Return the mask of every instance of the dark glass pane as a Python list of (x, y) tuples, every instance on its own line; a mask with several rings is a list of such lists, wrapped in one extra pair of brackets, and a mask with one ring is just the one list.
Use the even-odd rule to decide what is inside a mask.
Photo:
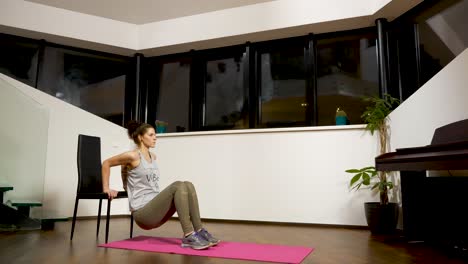
[(33, 87), (35, 87), (37, 68), (38, 50), (40, 46), (34, 43), (21, 40), (0, 34), (0, 72)]
[(443, 68), (465, 49), (468, 47), (468, 31), (466, 27), (468, 24), (468, 16), (465, 14), (468, 9), (468, 0), (464, 0), (456, 4), (444, 9), (436, 14), (426, 19), (422, 14), (423, 20), (418, 22), (420, 22), (418, 27), (420, 39), (421, 81), (421, 86)]
[(117, 124), (123, 125), (123, 119), (125, 92), (125, 83), (127, 66), (126, 61), (109, 57), (96, 55), (59, 48), (47, 47), (46, 46), (43, 65), (40, 70), (38, 89), (43, 91), (62, 100)]
[(350, 124), (362, 124), (360, 116), (366, 108), (362, 101), (362, 97), (367, 96), (376, 96), (379, 94), (378, 87), (378, 71), (376, 49), (376, 36), (363, 36), (352, 35), (330, 39), (317, 40), (317, 95), (318, 125), (334, 125), (336, 112), (337, 108), (344, 110), (347, 114)]
[(261, 116), (260, 127), (270, 127), (301, 126), (306, 125), (306, 108), (307, 104), (306, 97), (306, 85), (304, 55), (304, 48), (300, 46), (284, 48), (272, 52), (262, 53), (260, 57), (261, 69)]
[(180, 61), (178, 62), (171, 62), (162, 64), (159, 93), (157, 107), (157, 119), (168, 123), (167, 125), (166, 132), (181, 132), (188, 131), (189, 127), (189, 108), (190, 74), (190, 62)]
[(244, 90), (243, 65), (244, 55), (224, 59), (214, 60), (210, 60), (206, 62), (205, 97), (204, 129), (235, 129), (248, 128), (248, 123), (247, 106), (245, 102), (246, 95)]

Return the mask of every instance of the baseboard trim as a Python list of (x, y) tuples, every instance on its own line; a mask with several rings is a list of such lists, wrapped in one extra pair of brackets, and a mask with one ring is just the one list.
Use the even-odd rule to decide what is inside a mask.
[[(369, 230), (368, 226), (349, 225), (329, 224), (306, 223), (286, 222), (261, 221), (249, 220), (244, 220), (222, 219), (218, 219), (202, 218), (202, 222), (221, 223), (225, 223), (255, 225), (260, 225), (283, 226), (291, 226), (310, 227), (333, 228), (352, 229), (365, 230)], [(120, 214), (118, 215), (111, 215), (110, 218), (113, 219), (126, 218), (130, 218), (130, 214)], [(79, 216), (76, 220), (93, 220), (97, 219), (97, 216)], [(178, 221), (178, 216), (174, 216), (169, 219), (171, 220)], [(105, 220), (105, 215), (101, 215), (101, 220)], [(71, 216), (69, 219), (72, 220)]]
[[(97, 219), (97, 216), (77, 216), (76, 219), (79, 220), (93, 220)], [(130, 214), (120, 214), (118, 215), (112, 215), (111, 214), (110, 219), (123, 218), (130, 218)], [(101, 220), (105, 220), (106, 219), (106, 215), (101, 215)], [(71, 220), (74, 218), (70, 217), (69, 216), (69, 220)]]

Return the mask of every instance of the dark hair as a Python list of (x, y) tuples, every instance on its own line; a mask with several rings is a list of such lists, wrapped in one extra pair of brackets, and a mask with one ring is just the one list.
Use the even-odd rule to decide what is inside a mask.
[(133, 140), (136, 145), (139, 145), (140, 143), (138, 139), (138, 135), (142, 135), (141, 136), (145, 134), (149, 128), (153, 128), (152, 126), (146, 123), (139, 122), (139, 121), (132, 120), (127, 123), (127, 130), (129, 138)]

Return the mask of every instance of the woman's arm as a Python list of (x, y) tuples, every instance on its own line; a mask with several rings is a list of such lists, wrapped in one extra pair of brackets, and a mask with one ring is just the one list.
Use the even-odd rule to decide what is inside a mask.
[(116, 156), (110, 158), (104, 161), (102, 165), (102, 176), (103, 192), (107, 193), (109, 199), (112, 199), (116, 197), (118, 192), (109, 188), (110, 168), (115, 166), (122, 165), (126, 166), (127, 164), (131, 164), (135, 162), (138, 158), (137, 154), (131, 151), (129, 151)]

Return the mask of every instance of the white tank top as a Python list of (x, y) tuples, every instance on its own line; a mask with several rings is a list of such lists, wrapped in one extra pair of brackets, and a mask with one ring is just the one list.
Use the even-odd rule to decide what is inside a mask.
[(153, 160), (151, 156), (152, 162), (150, 163), (146, 160), (140, 151), (138, 151), (140, 158), (140, 162), (138, 166), (130, 170), (122, 170), (122, 176), (126, 181), (126, 183), (124, 179), (124, 188), (125, 186), (128, 194), (130, 211), (134, 211), (139, 209), (144, 206), (157, 195), (158, 195), (160, 191), (159, 186), (159, 170), (155, 160)]

